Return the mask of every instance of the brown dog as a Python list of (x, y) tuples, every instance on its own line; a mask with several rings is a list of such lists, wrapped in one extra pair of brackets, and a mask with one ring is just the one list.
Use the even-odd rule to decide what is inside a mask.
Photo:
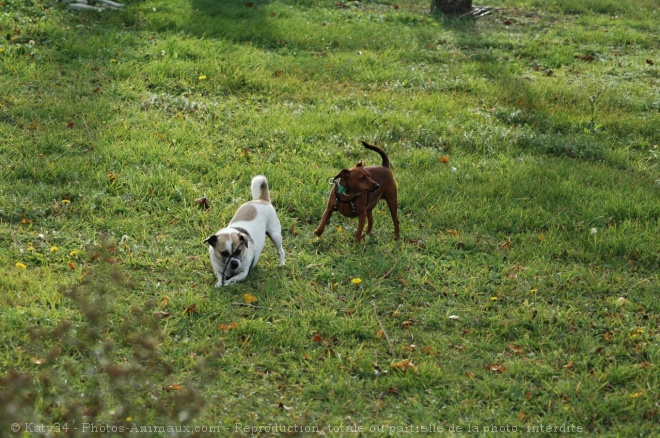
[(371, 232), (373, 223), (372, 210), (381, 198), (385, 200), (390, 210), (394, 225), (395, 240), (399, 239), (399, 223), (397, 215), (397, 185), (390, 167), (389, 159), (382, 149), (362, 141), (363, 146), (378, 153), (382, 159), (382, 166), (371, 166), (365, 167), (361, 160), (352, 169), (343, 169), (334, 179), (334, 185), (327, 206), (320, 224), (314, 232), (315, 235), (320, 236), (328, 223), (333, 211), (338, 211), (346, 217), (359, 217), (356, 239), (360, 243), (366, 218), (368, 224), (366, 234)]

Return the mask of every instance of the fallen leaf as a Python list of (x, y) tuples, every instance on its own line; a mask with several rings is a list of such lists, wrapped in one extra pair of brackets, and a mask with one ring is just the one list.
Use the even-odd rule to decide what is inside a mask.
[(376, 335), (377, 339), (381, 339), (384, 333), (384, 330), (380, 329), (377, 333)]
[(223, 332), (228, 332), (228, 331), (233, 329), (238, 328), (238, 324), (234, 322), (234, 323), (229, 324), (225, 324), (223, 323), (219, 325), (219, 329)]
[(441, 163), (445, 164), (450, 162), (450, 157), (448, 155), (444, 155), (439, 158), (440, 163)]
[(427, 355), (431, 354), (432, 350), (432, 348), (431, 346), (427, 346), (423, 348), (422, 351), (423, 354)]
[(28, 219), (24, 218), (21, 221), (22, 224), (30, 224), (32, 221)]
[(390, 364), (390, 368), (398, 369), (403, 372), (405, 372), (410, 369), (411, 369), (416, 372), (417, 372), (417, 367), (408, 359), (404, 359), (403, 361), (396, 363)]
[(508, 348), (514, 353), (522, 355), (524, 352), (521, 346), (517, 345), (508, 345)]
[(284, 405), (284, 404), (280, 402), (277, 407), (286, 411), (292, 410), (294, 408)]
[(166, 318), (170, 316), (171, 315), (169, 312), (161, 311), (157, 311), (153, 313), (154, 317), (159, 318)]
[(107, 175), (107, 177), (110, 182), (113, 182), (117, 179), (117, 175), (113, 172), (109, 172)]
[(456, 230), (451, 229), (447, 229), (446, 232), (452, 236), (456, 237), (458, 233)]
[(466, 372), (466, 376), (469, 378), (475, 378), (475, 373), (471, 371), (467, 371), (469, 372)]
[(654, 61), (650, 59), (646, 59), (646, 64), (650, 65), (654, 65)]
[(507, 26), (512, 25), (513, 23), (510, 19), (506, 19), (502, 22)]
[(568, 364), (564, 366), (564, 368), (569, 370), (573, 368), (574, 364), (574, 361), (569, 361), (569, 363)]
[(169, 391), (176, 391), (183, 390), (183, 386), (182, 386), (177, 383), (175, 383), (171, 385), (165, 385), (161, 388), (164, 390)]
[(75, 270), (76, 268), (76, 267), (72, 262), (68, 262), (68, 266), (70, 270)]
[(323, 337), (319, 334), (317, 332), (312, 338), (312, 342), (314, 342), (318, 343), (323, 341)]
[(201, 207), (205, 209), (208, 209), (210, 206), (208, 199), (204, 196), (195, 200), (196, 203)]
[(645, 393), (642, 391), (628, 395), (632, 399), (637, 398), (643, 395)]
[(66, 127), (69, 129), (72, 129), (74, 127), (74, 123), (73, 121), (69, 121), (66, 123)]
[(399, 280), (400, 284), (404, 286), (405, 287), (409, 287), (409, 284), (405, 278), (399, 278)]
[(257, 298), (253, 295), (249, 293), (245, 293), (243, 299), (244, 297), (244, 303), (247, 304), (251, 304), (257, 301)]
[(520, 421), (524, 421), (525, 417), (525, 413), (521, 411), (520, 411), (518, 416), (520, 420)]
[(485, 369), (492, 372), (498, 373), (502, 373), (508, 370), (505, 366), (495, 363), (491, 364), (488, 364), (484, 366)]
[(460, 317), (456, 315), (451, 315), (450, 314), (449, 319), (456, 320), (460, 319)]
[(32, 363), (39, 365), (41, 365), (45, 363), (46, 362), (45, 359), (34, 357), (33, 357), (30, 359)]
[(612, 337), (611, 332), (607, 331), (608, 332), (605, 332), (604, 336), (605, 340), (610, 341), (611, 341)]
[(184, 310), (184, 314), (191, 314), (196, 312), (196, 304), (193, 304), (189, 306)]
[(400, 325), (402, 328), (406, 328), (411, 326), (415, 323), (411, 320), (405, 320), (407, 321), (403, 321)]

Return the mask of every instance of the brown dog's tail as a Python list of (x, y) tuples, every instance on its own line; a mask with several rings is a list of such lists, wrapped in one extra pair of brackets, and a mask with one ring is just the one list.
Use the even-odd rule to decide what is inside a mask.
[(389, 159), (384, 151), (380, 148), (378, 146), (372, 145), (364, 141), (362, 141), (363, 146), (368, 149), (376, 152), (381, 156), (382, 160), (382, 166), (388, 168), (390, 168), (390, 164)]

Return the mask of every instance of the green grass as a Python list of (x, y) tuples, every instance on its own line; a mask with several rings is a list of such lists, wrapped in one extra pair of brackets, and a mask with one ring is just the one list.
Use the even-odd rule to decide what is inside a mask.
[[(429, 15), (428, 2), (316, 1), (213, 2), (209, 0), (127, 1), (123, 11), (78, 14), (55, 2), (4, 0), (0, 7), (0, 335), (0, 435), (7, 435), (15, 422), (27, 436), (39, 426), (53, 426), (72, 435), (128, 435), (174, 427), (231, 435), (284, 435), (315, 430), (338, 435), (360, 429), (378, 436), (418, 432), (424, 427), (496, 436), (501, 430), (556, 435), (553, 426), (595, 435), (646, 436), (657, 434), (660, 417), (658, 323), (660, 280), (660, 95), (658, 2), (493, 0), (494, 13), (472, 22)], [(251, 177), (266, 174), (283, 228), (287, 265), (279, 269), (275, 251), (269, 243), (256, 270), (242, 284), (218, 291), (203, 240), (226, 223), (248, 195)], [(375, 165), (380, 159), (359, 145), (362, 139), (381, 145), (390, 156), (398, 183), (402, 239), (392, 242), (392, 224), (384, 204), (375, 211), (375, 232), (360, 245), (352, 243), (357, 221), (335, 216), (321, 239), (313, 235), (327, 201), (329, 178), (362, 158)], [(211, 201), (207, 211), (194, 202), (204, 195)]]

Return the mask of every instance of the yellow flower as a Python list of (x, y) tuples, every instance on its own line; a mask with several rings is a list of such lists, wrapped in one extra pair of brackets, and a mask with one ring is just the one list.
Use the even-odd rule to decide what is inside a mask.
[(351, 281), (351, 283), (357, 286), (357, 285), (361, 284), (362, 280), (359, 278), (353, 278)]
[(18, 263), (15, 263), (15, 266), (20, 269), (26, 269), (27, 266), (24, 264), (20, 262), (16, 262)]
[(110, 60), (111, 63), (116, 63), (117, 61), (117, 60), (113, 58), (113, 59)]
[(200, 75), (198, 79), (201, 81), (203, 81), (207, 79), (208, 78), (204, 75)]
[(50, 249), (50, 253), (51, 252), (53, 253), (58, 251), (60, 249), (56, 246), (52, 246)]
[(63, 199), (61, 202), (63, 203), (61, 204), (70, 204), (71, 202), (71, 201), (67, 199)]
[(247, 304), (251, 304), (257, 301), (257, 299), (254, 295), (247, 293), (248, 294), (244, 294), (244, 303)]
[(74, 250), (69, 253), (69, 256), (75, 256), (81, 252), (78, 250)]
[(493, 296), (489, 299), (492, 301), (497, 301), (498, 299), (498, 297), (497, 296)]

